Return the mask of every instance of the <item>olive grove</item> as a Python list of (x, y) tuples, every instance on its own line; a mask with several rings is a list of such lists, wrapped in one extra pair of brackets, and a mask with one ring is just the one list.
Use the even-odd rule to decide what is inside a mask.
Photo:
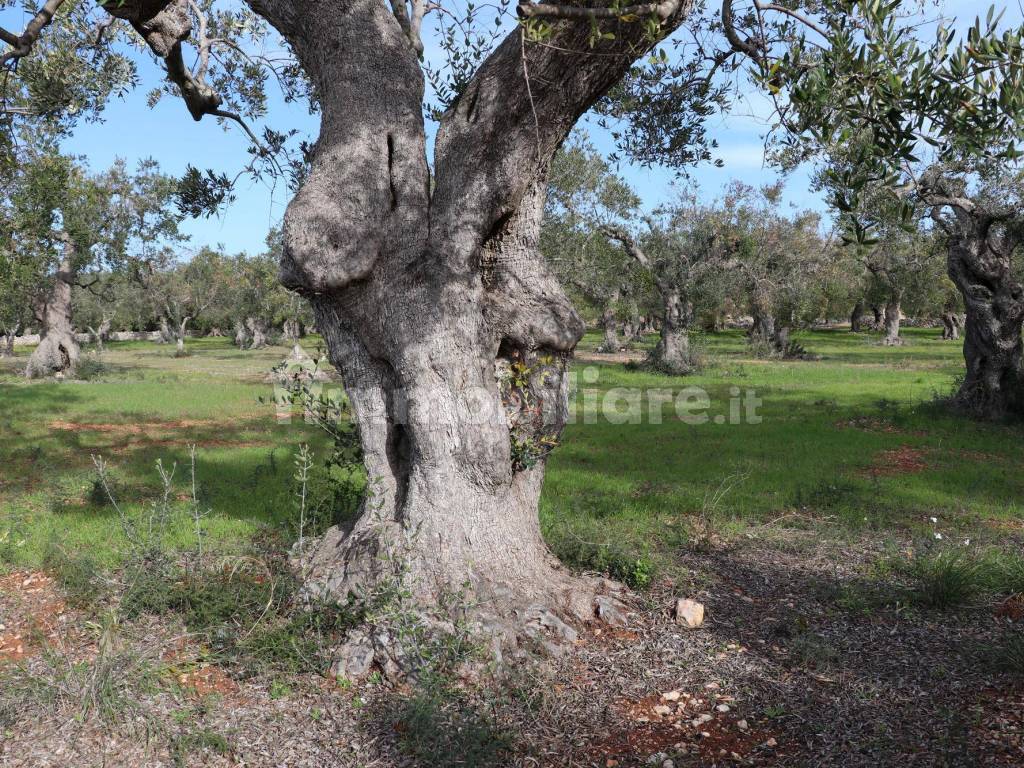
[[(851, 125), (869, 125), (873, 139), (857, 171), (886, 175), (914, 148), (922, 123), (953, 152), (991, 146), (988, 136), (1014, 135), (1023, 104), (1020, 35), (992, 27), (977, 34), (988, 48), (980, 60), (948, 36), (925, 46), (914, 37), (915, 19), (894, 3), (839, 1), (793, 7), (762, 3), (714, 8), (686, 0), (631, 5), (519, 3), (509, 32), (496, 33), (470, 55), (451, 55), (440, 71), (423, 60), (427, 13), (438, 9), (422, 0), (329, 4), (313, 0), (249, 0), (245, 8), (220, 11), (179, 0), (128, 0), (104, 4), (107, 15), (70, 0), (48, 0), (23, 30), (0, 30), (0, 65), (15, 75), (1, 110), (12, 132), (36, 115), (63, 131), (67, 102), (98, 111), (110, 91), (133, 79), (124, 36), (140, 35), (168, 76), (163, 91), (181, 97), (193, 120), (209, 117), (241, 127), (253, 144), (251, 174), (282, 174), (296, 189), (283, 221), (280, 279), (308, 299), (332, 361), (344, 378), (373, 492), (351, 529), (330, 529), (308, 558), (308, 590), (340, 597), (367, 592), (400, 573), (421, 605), (437, 605), (452, 591), (468, 596), (476, 626), (507, 643), (524, 631), (573, 638), (578, 620), (622, 617), (610, 582), (572, 574), (549, 553), (536, 517), (546, 455), (566, 423), (567, 369), (584, 324), (538, 248), (551, 160), (579, 118), (593, 108), (616, 125), (621, 150), (640, 161), (683, 165), (709, 156), (701, 125), (723, 102), (716, 75), (742, 66), (778, 102), (778, 124), (800, 152), (832, 143)], [(260, 60), (245, 53), (272, 30), (282, 37), (288, 56), (263, 59), (291, 98), (309, 97), (321, 118), (317, 142), (289, 155), (289, 133), (249, 126), (265, 115)], [(222, 174), (192, 170), (177, 192), (181, 208), (193, 214), (230, 200), (230, 180)], [(751, 298), (762, 337), (779, 345), (774, 296), (751, 267)], [(76, 215), (78, 191), (65, 185), (50, 208)], [(39, 99), (40, 59), (64, 73)], [(443, 103), (424, 115), (426, 75)], [(49, 326), (63, 339), (63, 302), (55, 302)], [(96, 47), (92, 23), (105, 24), (97, 57), (79, 49)], [(438, 119), (429, 159), (427, 119)], [(48, 240), (60, 242), (59, 230), (49, 221)], [(687, 315), (682, 296), (672, 317)], [(846, 187), (856, 190), (864, 181), (851, 176)]]

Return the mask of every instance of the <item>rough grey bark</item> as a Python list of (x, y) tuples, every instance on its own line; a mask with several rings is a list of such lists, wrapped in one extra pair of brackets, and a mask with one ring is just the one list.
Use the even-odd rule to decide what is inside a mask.
[(884, 328), (885, 334), (881, 344), (888, 346), (899, 346), (903, 344), (903, 339), (899, 336), (901, 317), (901, 297), (897, 294), (893, 294), (887, 302), (884, 309)]
[(965, 376), (955, 399), (960, 406), (984, 418), (999, 419), (1024, 413), (1024, 374), (1022, 370), (1022, 343), (1021, 330), (1024, 319), (1024, 286), (1013, 277), (1011, 256), (1019, 241), (1016, 233), (1008, 232), (1002, 237), (990, 237), (990, 231), (996, 220), (982, 211), (957, 211), (958, 226), (950, 233), (947, 256), (948, 275), (960, 291), (966, 307), (964, 338)]
[(960, 337), (960, 320), (958, 315), (950, 311), (945, 311), (942, 315), (943, 328), (941, 336), (942, 340), (958, 340)]
[(850, 328), (851, 332), (861, 332), (863, 328), (864, 303), (862, 299), (858, 299), (850, 315)]
[(14, 356), (14, 344), (20, 328), (20, 323), (16, 323), (12, 326), (3, 326), (3, 343), (0, 347), (0, 357), (9, 358)]
[(253, 350), (257, 349), (261, 349), (267, 346), (267, 327), (261, 318), (250, 317), (246, 319), (245, 326), (249, 333), (249, 341), (248, 348)]
[(763, 350), (765, 354), (774, 354), (784, 351), (785, 343), (780, 343), (779, 330), (773, 308), (768, 297), (755, 285), (751, 291), (751, 314), (753, 322), (748, 333), (748, 340), (756, 349)]
[[(374, 493), (352, 531), (330, 530), (310, 558), (309, 589), (341, 596), (363, 593), (385, 577), (399, 556), (414, 595), (432, 604), (447, 590), (468, 590), (480, 621), (501, 635), (512, 623), (574, 635), (559, 617), (593, 618), (595, 584), (568, 573), (549, 553), (541, 536), (537, 510), (544, 469), (542, 442), (556, 440), (566, 417), (567, 364), (584, 326), (537, 250), (548, 163), (576, 120), (650, 47), (640, 24), (619, 24), (615, 39), (589, 46), (589, 24), (557, 21), (544, 45), (529, 43), (517, 29), (488, 57), (439, 124), (432, 176), (424, 153), (423, 78), (414, 46), (388, 6), (372, 0), (355, 0), (342, 8), (324, 1), (252, 0), (252, 6), (283, 34), (317, 90), (322, 114), (321, 134), (310, 156), (310, 174), (286, 211), (281, 273), (284, 284), (310, 297), (320, 332), (349, 392)], [(510, 366), (518, 364), (531, 371), (525, 393), (511, 383)], [(675, 7), (662, 29), (676, 27), (689, 7)]]
[(41, 314), (43, 324), (42, 337), (39, 344), (30, 356), (26, 369), (26, 377), (31, 378), (42, 378), (52, 376), (70, 376), (74, 374), (80, 355), (80, 350), (72, 327), (72, 288), (75, 278), (72, 266), (74, 259), (74, 245), (69, 237), (64, 235), (63, 255), (54, 277), (52, 286), (44, 301)]
[(679, 290), (665, 290), (662, 296), (664, 307), (662, 324), (658, 343), (652, 351), (649, 360), (652, 365), (662, 371), (675, 375), (683, 375), (693, 372), (697, 366), (690, 346), (690, 330), (693, 319), (693, 303), (682, 297)]
[(181, 319), (181, 321), (175, 333), (176, 347), (176, 355), (180, 357), (186, 355), (186, 348), (185, 343), (187, 332), (187, 326), (192, 318), (187, 316)]
[(166, 315), (161, 315), (159, 319), (159, 336), (157, 340), (158, 344), (167, 344), (174, 341), (174, 336), (171, 331), (169, 326), (169, 322)]
[(102, 352), (104, 348), (104, 344), (109, 338), (112, 322), (111, 318), (104, 317), (98, 328), (88, 327), (89, 334), (98, 351)]
[(235, 331), (234, 342), (237, 347), (244, 350), (248, 347), (250, 340), (250, 335), (244, 321), (240, 320), (235, 320)]
[(285, 341), (294, 342), (298, 340), (301, 335), (301, 327), (299, 321), (295, 319), (286, 319), (283, 324), (282, 329), (282, 336)]
[(618, 323), (616, 315), (617, 309), (616, 305), (620, 296), (619, 291), (615, 290), (608, 297), (602, 310), (601, 320), (604, 336), (602, 343), (598, 348), (597, 352), (610, 353), (618, 352), (621, 346), (618, 331)]

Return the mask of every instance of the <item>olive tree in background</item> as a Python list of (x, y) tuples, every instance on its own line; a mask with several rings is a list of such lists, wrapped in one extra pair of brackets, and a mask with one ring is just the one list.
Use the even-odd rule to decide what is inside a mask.
[(602, 226), (638, 215), (640, 201), (636, 194), (623, 179), (612, 171), (608, 164), (583, 135), (574, 137), (554, 155), (549, 174), (545, 215), (540, 237), (540, 249), (561, 283), (597, 309), (604, 336), (599, 352), (615, 353), (631, 338), (620, 336), (620, 324), (624, 309), (636, 304), (636, 296), (643, 288), (629, 260), (601, 231)]
[(218, 251), (204, 247), (186, 261), (174, 264), (168, 268), (154, 273), (148, 282), (147, 287), (155, 312), (169, 332), (176, 345), (176, 354), (182, 356), (186, 354), (186, 340), (189, 324), (202, 317), (222, 299), (228, 289), (230, 268), (227, 258)]
[(41, 328), (41, 341), (29, 359), (26, 370), (28, 378), (73, 375), (79, 355), (79, 346), (75, 337), (72, 300), (74, 286), (92, 287), (99, 286), (102, 274), (116, 271), (140, 278), (162, 258), (161, 243), (180, 241), (177, 214), (170, 209), (176, 182), (160, 173), (154, 161), (143, 161), (133, 174), (120, 161), (104, 174), (89, 174), (73, 160), (50, 149), (22, 164), (3, 193), (7, 198), (15, 233), (11, 247), (11, 259), (31, 271), (37, 288), (34, 311)]

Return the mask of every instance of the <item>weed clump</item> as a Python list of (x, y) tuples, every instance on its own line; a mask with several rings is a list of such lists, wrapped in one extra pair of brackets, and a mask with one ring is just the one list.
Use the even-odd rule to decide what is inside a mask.
[(598, 572), (624, 583), (633, 589), (643, 589), (650, 585), (656, 569), (654, 563), (646, 553), (638, 553), (620, 545), (587, 541), (580, 538), (567, 531), (554, 532), (547, 537), (549, 544), (557, 557), (564, 563), (577, 569)]
[(53, 576), (66, 595), (68, 603), (76, 607), (87, 607), (95, 604), (100, 599), (103, 590), (99, 578), (100, 568), (97, 562), (86, 552), (78, 551), (70, 552), (52, 542), (47, 547), (43, 555), (43, 565)]
[(910, 597), (914, 603), (922, 607), (936, 609), (944, 609), (960, 606), (978, 594), (981, 585), (979, 579), (980, 570), (977, 561), (966, 553), (958, 550), (944, 550), (922, 558), (915, 559), (910, 566), (910, 574), (914, 582)]

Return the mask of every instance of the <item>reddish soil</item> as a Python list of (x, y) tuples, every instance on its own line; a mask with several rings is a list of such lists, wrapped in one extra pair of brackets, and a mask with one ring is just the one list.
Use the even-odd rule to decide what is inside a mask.
[(144, 435), (156, 431), (162, 431), (214, 426), (221, 423), (216, 420), (189, 420), (136, 422), (119, 424), (115, 423), (84, 423), (55, 420), (49, 424), (49, 428), (55, 430), (78, 432), (97, 432), (124, 435)]
[(926, 450), (911, 447), (907, 445), (902, 445), (898, 448), (879, 452), (875, 457), (871, 466), (862, 470), (862, 474), (874, 477), (885, 476), (892, 476), (922, 472), (930, 468), (929, 464), (925, 460)]
[(67, 643), (69, 632), (75, 632), (76, 619), (69, 611), (52, 578), (40, 572), (15, 571), (0, 578), (0, 664), (22, 661), (39, 653), (47, 644), (58, 646)]

